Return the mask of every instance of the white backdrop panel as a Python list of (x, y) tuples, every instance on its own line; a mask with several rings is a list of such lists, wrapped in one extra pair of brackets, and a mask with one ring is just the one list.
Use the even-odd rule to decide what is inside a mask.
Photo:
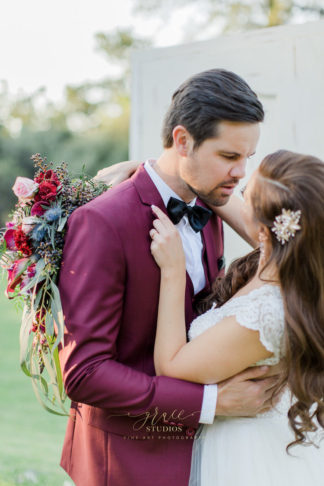
[[(266, 117), (256, 155), (248, 164), (247, 178), (266, 154), (281, 148), (312, 154), (324, 158), (324, 20), (301, 25), (287, 26), (248, 32), (241, 34), (221, 36), (212, 40), (167, 48), (158, 48), (134, 52), (132, 60), (132, 107), (130, 145), (130, 155), (132, 159), (143, 160), (150, 157), (157, 158), (162, 150), (160, 133), (164, 115), (169, 105), (173, 93), (182, 82), (195, 73), (216, 67), (231, 70), (242, 76), (258, 95), (265, 107)], [(233, 258), (248, 252), (250, 247), (229, 228), (225, 226), (225, 256), (228, 264)], [(245, 184), (246, 180), (241, 182), (240, 187)]]

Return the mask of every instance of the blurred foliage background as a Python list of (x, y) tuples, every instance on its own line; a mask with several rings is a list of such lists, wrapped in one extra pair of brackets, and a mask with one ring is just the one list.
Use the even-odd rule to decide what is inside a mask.
[[(130, 107), (130, 50), (137, 49), (155, 45), (155, 38), (142, 38), (136, 34), (132, 26), (127, 29), (96, 33), (96, 47), (107, 60), (107, 74), (111, 65), (117, 66), (119, 75), (114, 74), (98, 81), (78, 85), (66, 86), (63, 101), (57, 105), (46, 98), (46, 88), (39, 88), (35, 93), (11, 96), (5, 79), (0, 84), (0, 227), (4, 224), (8, 211), (13, 205), (15, 201), (11, 188), (17, 175), (30, 177), (34, 170), (29, 156), (37, 152), (56, 162), (67, 161), (73, 171), (78, 172), (85, 162), (89, 174), (94, 175), (100, 168), (128, 158), (128, 138)], [(324, 16), (324, 0), (198, 0), (133, 0), (134, 26), (137, 18), (158, 19), (157, 34), (174, 15), (181, 15), (183, 28), (181, 34), (181, 41), (186, 42), (214, 36), (222, 32), (234, 32), (255, 28), (263, 28), (287, 23), (318, 19)]]

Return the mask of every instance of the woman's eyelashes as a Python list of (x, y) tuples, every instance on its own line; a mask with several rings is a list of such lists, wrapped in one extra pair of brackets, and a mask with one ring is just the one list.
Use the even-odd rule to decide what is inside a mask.
[(245, 185), (241, 190), (240, 188), (240, 192), (242, 196), (243, 198), (244, 196), (244, 194), (247, 186)]

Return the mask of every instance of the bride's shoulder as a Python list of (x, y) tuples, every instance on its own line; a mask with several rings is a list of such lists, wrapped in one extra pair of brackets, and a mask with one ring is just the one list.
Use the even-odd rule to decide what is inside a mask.
[(253, 289), (246, 293), (235, 295), (223, 305), (217, 308), (215, 304), (207, 311), (192, 322), (189, 332), (189, 339), (192, 339), (200, 334), (226, 317), (234, 316), (237, 322), (245, 327), (252, 329), (261, 331), (263, 329), (266, 333), (268, 328), (271, 328), (271, 332), (275, 332), (282, 335), (284, 324), (284, 304), (279, 286), (270, 284), (265, 284), (257, 288)]
[(251, 290), (247, 293), (236, 296), (232, 298), (222, 306), (223, 311), (226, 316), (233, 315), (242, 317), (247, 320), (257, 320), (261, 325), (264, 319), (268, 320), (272, 317), (282, 320), (284, 319), (284, 305), (280, 287), (276, 285), (266, 283), (259, 287)]

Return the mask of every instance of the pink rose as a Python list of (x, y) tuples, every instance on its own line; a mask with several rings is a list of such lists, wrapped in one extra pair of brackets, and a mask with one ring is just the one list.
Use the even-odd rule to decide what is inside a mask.
[(16, 196), (22, 201), (31, 200), (36, 193), (39, 185), (31, 179), (23, 177), (17, 177), (14, 185), (12, 189)]

